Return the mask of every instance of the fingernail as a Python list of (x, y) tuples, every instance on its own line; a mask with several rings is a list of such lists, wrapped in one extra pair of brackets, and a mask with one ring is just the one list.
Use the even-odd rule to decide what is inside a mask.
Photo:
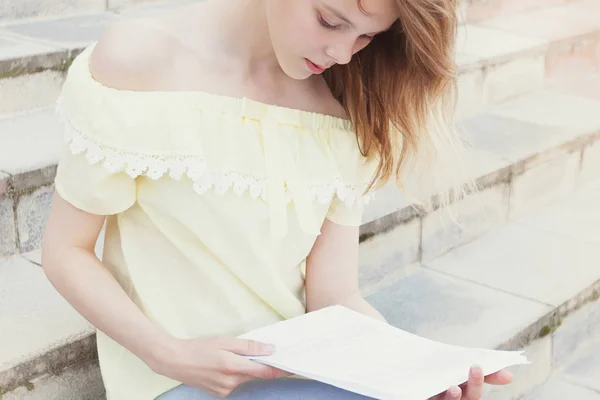
[(483, 377), (483, 372), (481, 367), (479, 366), (473, 366), (471, 370), (473, 378), (479, 379)]
[(506, 378), (511, 380), (514, 379), (514, 375), (509, 371), (508, 370), (504, 370), (504, 374), (506, 377)]
[(453, 387), (450, 389), (450, 393), (452, 397), (458, 398), (460, 396), (461, 392), (459, 388), (457, 387)]
[(264, 350), (268, 352), (274, 352), (276, 349), (274, 345), (270, 344), (265, 344), (264, 346)]

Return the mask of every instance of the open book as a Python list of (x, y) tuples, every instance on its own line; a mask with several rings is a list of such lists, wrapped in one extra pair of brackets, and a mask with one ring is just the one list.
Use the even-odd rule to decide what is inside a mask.
[(530, 363), (520, 351), (501, 351), (453, 346), (426, 339), (399, 329), (380, 321), (341, 306), (333, 306), (245, 333), (239, 337), (273, 344), (278, 348), (272, 356), (247, 357), (283, 370), (373, 398), (382, 399), (424, 400), (446, 390), (451, 386), (466, 383), (470, 366), (479, 364), (486, 376), (509, 366)]

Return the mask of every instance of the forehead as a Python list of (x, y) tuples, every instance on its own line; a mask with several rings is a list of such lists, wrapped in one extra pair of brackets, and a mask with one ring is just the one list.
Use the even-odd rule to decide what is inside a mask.
[(397, 0), (324, 0), (325, 4), (343, 13), (350, 19), (358, 25), (364, 26), (375, 27), (379, 29), (387, 29), (398, 17)]

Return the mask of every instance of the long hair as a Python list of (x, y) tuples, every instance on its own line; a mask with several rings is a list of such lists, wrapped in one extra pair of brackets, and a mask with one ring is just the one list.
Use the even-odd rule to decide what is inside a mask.
[(457, 9), (459, 0), (398, 0), (399, 19), (389, 30), (378, 34), (368, 46), (353, 56), (349, 64), (336, 65), (325, 72), (324, 77), (334, 96), (340, 101), (355, 129), (359, 145), (364, 156), (380, 158), (377, 171), (369, 188), (381, 186), (395, 175), (396, 182), (407, 197), (423, 206), (445, 205), (475, 189), (474, 183), (469, 181), (463, 163), (464, 159), (462, 138), (456, 128), (454, 119), (457, 95), (457, 70), (454, 57), (458, 20)]

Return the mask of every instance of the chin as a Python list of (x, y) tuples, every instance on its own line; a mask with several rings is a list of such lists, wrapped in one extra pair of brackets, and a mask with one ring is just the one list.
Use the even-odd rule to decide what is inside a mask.
[(284, 73), (289, 77), (296, 80), (305, 80), (309, 78), (313, 75), (310, 71), (297, 71), (284, 70)]
[(296, 80), (304, 80), (310, 78), (313, 74), (308, 70), (304, 67), (303, 63), (298, 63), (291, 65), (292, 63), (285, 64), (280, 62), (280, 66), (285, 74), (289, 77)]

